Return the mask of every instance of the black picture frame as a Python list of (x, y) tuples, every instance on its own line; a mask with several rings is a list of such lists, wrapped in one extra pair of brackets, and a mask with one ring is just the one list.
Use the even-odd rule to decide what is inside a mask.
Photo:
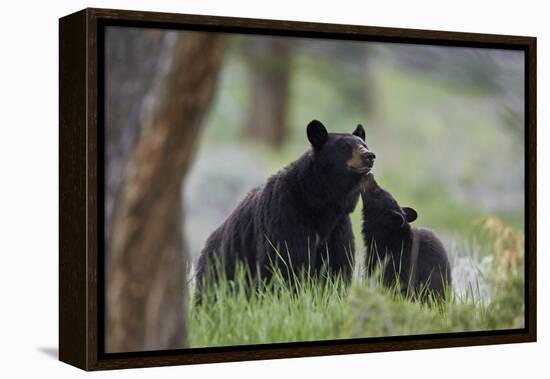
[[(537, 337), (536, 271), (536, 38), (532, 37), (483, 34), (282, 21), (89, 8), (61, 18), (59, 22), (59, 86), (60, 90), (59, 199), (60, 224), (59, 243), (59, 360), (86, 370), (96, 370), (312, 356), (527, 342), (535, 342)], [(263, 345), (106, 354), (103, 350), (103, 330), (104, 290), (102, 237), (104, 166), (103, 127), (103, 49), (104, 27), (114, 25), (252, 34), (262, 34), (352, 40), (521, 50), (525, 52), (525, 247), (526, 254), (525, 275), (525, 329), (422, 335)]]

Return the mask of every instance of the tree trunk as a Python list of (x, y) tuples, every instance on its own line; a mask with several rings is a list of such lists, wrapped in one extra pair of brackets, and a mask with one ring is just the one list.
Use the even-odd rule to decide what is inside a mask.
[(106, 343), (106, 351), (113, 352), (151, 350), (180, 348), (185, 346), (185, 321), (186, 261), (183, 247), (181, 191), (185, 175), (193, 158), (194, 149), (204, 115), (212, 99), (223, 52), (223, 38), (220, 34), (184, 32), (180, 33), (167, 32), (165, 37), (174, 40), (169, 53), (171, 58), (159, 65), (156, 85), (142, 102), (140, 135), (125, 165), (126, 177), (120, 187), (113, 212), (112, 229), (108, 241)]
[(248, 137), (259, 139), (275, 147), (279, 147), (284, 143), (287, 136), (286, 121), (289, 96), (289, 89), (291, 66), (291, 43), (287, 38), (265, 37), (258, 40), (251, 40), (248, 50), (245, 54), (251, 75), (251, 94), (249, 114), (247, 122), (246, 133)]
[(127, 173), (126, 168), (129, 158), (140, 136), (142, 107), (147, 94), (153, 83), (160, 65), (171, 57), (170, 50), (174, 43), (168, 38), (164, 38), (165, 33), (159, 30), (150, 30), (122, 27), (111, 27), (106, 30), (105, 79), (106, 96), (105, 103), (105, 119), (106, 124), (105, 133), (106, 155), (105, 240), (109, 241), (114, 208)]

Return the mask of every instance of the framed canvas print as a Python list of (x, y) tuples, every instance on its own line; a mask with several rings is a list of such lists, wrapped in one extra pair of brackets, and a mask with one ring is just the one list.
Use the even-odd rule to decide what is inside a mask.
[(86, 370), (92, 370), (524, 342), (536, 341), (536, 38), (525, 37), (97, 9), (86, 9), (60, 19), (60, 246), (59, 359)]

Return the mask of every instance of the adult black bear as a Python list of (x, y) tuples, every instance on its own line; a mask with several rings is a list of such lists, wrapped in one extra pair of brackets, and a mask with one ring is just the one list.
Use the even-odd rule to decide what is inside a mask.
[(207, 240), (198, 262), (196, 273), (198, 297), (205, 282), (212, 279), (213, 264), (222, 264), (226, 279), (233, 279), (237, 262), (242, 262), (253, 276), (265, 280), (272, 276), (274, 265), (278, 268), (286, 280), (306, 271), (312, 275), (341, 273), (344, 279), (350, 280), (353, 270), (355, 247), (349, 214), (354, 210), (359, 198), (359, 186), (361, 178), (371, 170), (375, 157), (365, 143), (365, 131), (359, 124), (353, 133), (328, 133), (321, 121), (313, 120), (307, 125), (307, 136), (312, 147), (298, 159), (268, 179), (263, 185), (252, 190), (241, 202), (220, 227), (215, 230)]
[(417, 213), (414, 209), (407, 207), (400, 207), (396, 200), (385, 190), (381, 188), (375, 180), (373, 175), (369, 173), (363, 178), (361, 186), (361, 195), (363, 203), (363, 217), (362, 232), (366, 249), (366, 273), (371, 276), (378, 264), (385, 263), (385, 268), (382, 272), (384, 284), (389, 287), (399, 286), (402, 293), (419, 297), (425, 301), (434, 298), (444, 299), (446, 287), (451, 287), (451, 269), (447, 254), (443, 245), (432, 231), (425, 229), (411, 227), (410, 223), (417, 219)]

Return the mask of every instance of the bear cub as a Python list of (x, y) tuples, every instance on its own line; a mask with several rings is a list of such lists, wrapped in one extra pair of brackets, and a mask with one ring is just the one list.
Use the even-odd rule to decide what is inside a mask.
[(399, 286), (402, 294), (425, 301), (436, 299), (441, 300), (445, 298), (445, 288), (451, 286), (451, 268), (447, 253), (442, 243), (433, 232), (427, 229), (413, 227), (409, 224), (417, 219), (417, 212), (412, 208), (400, 206), (390, 193), (379, 186), (371, 172), (362, 179), (361, 190), (361, 196), (363, 203), (363, 209), (362, 234), (366, 248), (366, 276), (371, 276), (379, 264), (385, 265), (381, 272), (384, 285), (391, 287)]

